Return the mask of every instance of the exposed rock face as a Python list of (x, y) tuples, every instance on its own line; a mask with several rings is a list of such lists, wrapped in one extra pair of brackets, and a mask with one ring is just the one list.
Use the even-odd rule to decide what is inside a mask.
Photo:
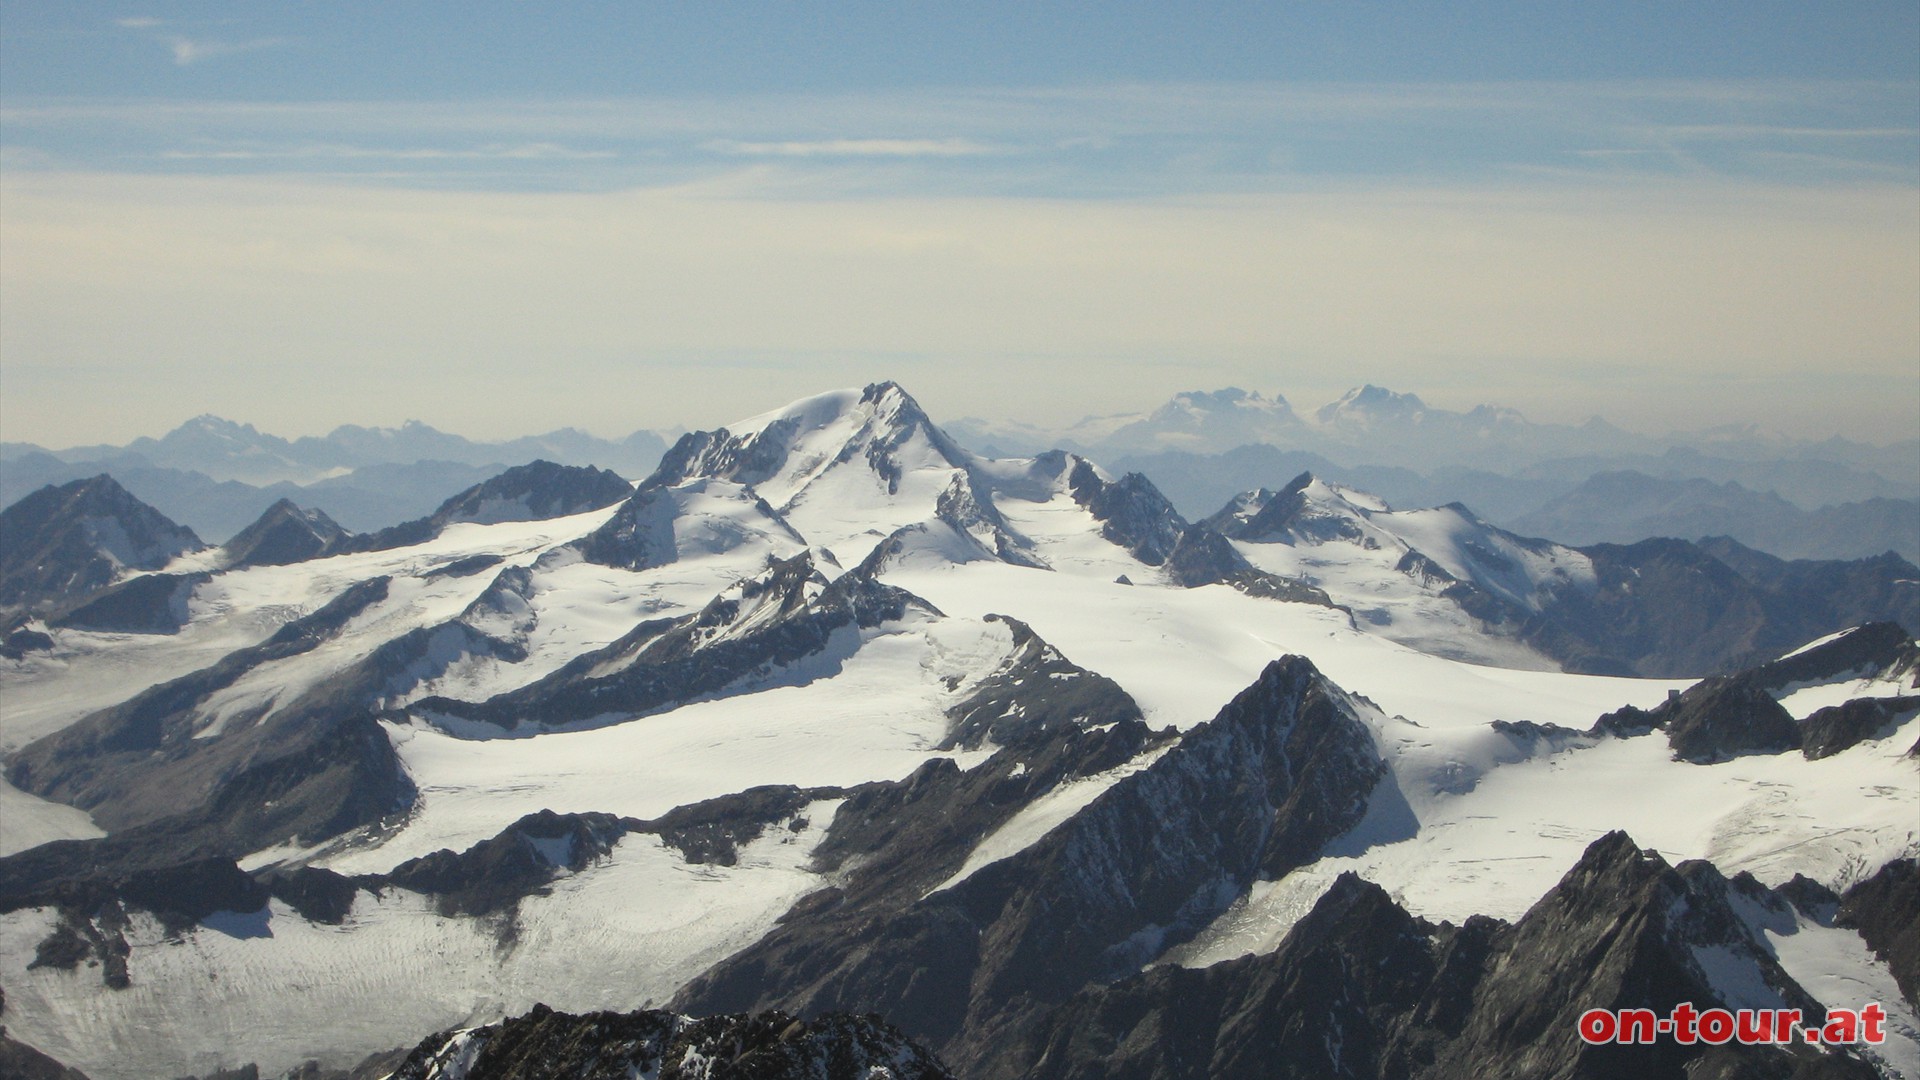
[(1882, 699), (1864, 698), (1817, 710), (1802, 723), (1803, 753), (1811, 760), (1832, 756), (1873, 737), (1920, 710), (1920, 696), (1902, 696)]
[(176, 556), (204, 547), (192, 531), (176, 524), (130, 494), (106, 474), (56, 487), (46, 486), (0, 512), (0, 609), (29, 606), (51, 600), (70, 599), (107, 585), (125, 570), (160, 568)]
[(1132, 472), (1113, 482), (1103, 480), (1090, 463), (1076, 457), (1066, 478), (1073, 499), (1101, 522), (1102, 535), (1149, 565), (1161, 565), (1172, 552), (1187, 523), (1144, 475)]
[(1736, 677), (1715, 677), (1690, 688), (1666, 709), (1665, 719), (1669, 742), (1677, 758), (1699, 764), (1707, 764), (1750, 753), (1775, 753), (1800, 747), (1803, 737), (1793, 718), (1768, 693)]
[[(828, 836), (831, 845), (845, 817), (867, 837), (858, 847), (875, 853), (853, 869), (845, 887), (803, 900), (768, 937), (693, 982), (677, 1001), (690, 1010), (758, 1008), (774, 1002), (801, 1011), (884, 1008), (904, 1029), (929, 1039), (964, 1070), (992, 1051), (998, 1033), (1086, 985), (1120, 978), (1210, 921), (1257, 875), (1276, 876), (1312, 858), (1324, 843), (1357, 823), (1383, 770), (1368, 730), (1341, 694), (1301, 657), (1278, 660), (1212, 721), (1187, 733), (1148, 766), (1115, 782), (1084, 810), (1021, 850), (940, 889), (937, 875), (908, 873), (880, 823), (913, 819), (897, 804), (882, 812), (872, 803), (848, 799)], [(975, 779), (934, 762), (878, 802), (909, 803)], [(1118, 725), (1077, 739), (1113, 739), (1129, 729)], [(874, 892), (895, 889), (891, 902), (874, 903)]]
[(0, 618), (0, 657), (18, 661), (31, 653), (50, 651), (55, 647), (54, 638), (44, 630), (44, 623), (37, 626), (31, 616), (25, 613), (16, 613), (10, 617)]
[(1091, 726), (1143, 719), (1137, 704), (1112, 680), (1073, 664), (1021, 621), (991, 614), (988, 619), (1006, 624), (1013, 631), (1014, 651), (997, 669), (978, 682), (963, 701), (947, 710), (954, 725), (942, 748), (978, 749), (984, 742), (1001, 746), (1033, 743), (1064, 724)]
[(1360, 531), (1342, 517), (1309, 514), (1310, 504), (1305, 492), (1315, 479), (1311, 473), (1302, 472), (1277, 492), (1256, 492), (1231, 502), (1219, 512), (1202, 522), (1229, 537), (1237, 539), (1265, 540), (1287, 537), (1316, 540), (1359, 539)]
[(49, 1056), (6, 1035), (0, 1027), (0, 1075), (20, 1080), (88, 1080), (84, 1073), (63, 1065)]
[(1664, 728), (1677, 758), (1704, 765), (1751, 753), (1776, 753), (1799, 748), (1811, 759), (1830, 756), (1874, 737), (1920, 706), (1920, 696), (1857, 699), (1818, 710), (1802, 722), (1795, 722), (1773, 696), (1799, 686), (1863, 678), (1904, 680), (1920, 669), (1920, 648), (1898, 624), (1878, 623), (1845, 631), (1825, 641), (1735, 674), (1709, 678), (1650, 710), (1629, 706), (1601, 717), (1588, 734), (1596, 736), (1633, 737)]
[[(1686, 1000), (1697, 1008), (1796, 1007), (1823, 1015), (1731, 908), (1729, 883), (1704, 862), (1673, 868), (1617, 832), (1597, 841), (1562, 881), (1513, 926), (1477, 916), (1458, 928), (1412, 918), (1377, 887), (1348, 875), (1339, 880), (1273, 952), (1198, 969), (1158, 968), (1108, 986), (1089, 988), (1001, 1043), (979, 1075), (1049, 1080), (1312, 1077), (1334, 1076), (1449, 1080), (1498, 1076), (1540, 1078), (1607, 1077), (1679, 1080), (1701, 1076), (1872, 1077), (1873, 1069), (1856, 1059), (1792, 1048), (1686, 1045), (1667, 1037), (1649, 1045), (1587, 1045), (1577, 1036), (1577, 1019), (1589, 1008), (1649, 1008), (1662, 1015)], [(1706, 974), (1710, 970), (1737, 974), (1724, 989)]]
[(56, 606), (46, 616), (47, 625), (61, 628), (112, 632), (169, 634), (175, 632), (188, 621), (190, 600), (194, 590), (211, 579), (209, 572), (186, 574), (157, 573), (140, 575)]
[(953, 1075), (929, 1052), (876, 1017), (832, 1014), (801, 1021), (777, 1012), (695, 1019), (657, 1010), (572, 1016), (540, 1005), (525, 1015), (466, 1031), (451, 1031), (428, 1037), (393, 1074), (394, 1080), (623, 1080), (640, 1075), (665, 1080), (819, 1080), (823, 1078), (873, 1080), (952, 1080)]
[(1760, 665), (1740, 675), (1748, 684), (1777, 693), (1793, 684), (1852, 678), (1910, 679), (1910, 684), (1920, 688), (1920, 646), (1902, 625), (1891, 622), (1878, 622), (1854, 627), (1826, 641)]
[(1301, 581), (1289, 579), (1257, 569), (1240, 554), (1224, 536), (1203, 525), (1193, 525), (1184, 530), (1164, 563), (1168, 575), (1176, 583), (1189, 588), (1212, 584), (1226, 584), (1250, 595), (1330, 607), (1335, 605), (1324, 591)]
[(333, 554), (346, 548), (350, 534), (319, 509), (301, 509), (289, 499), (281, 499), (223, 546), (225, 561), (232, 567), (284, 565)]
[(442, 915), (485, 915), (516, 904), (534, 888), (544, 884), (561, 871), (576, 871), (607, 855), (633, 822), (598, 813), (561, 815), (545, 810), (522, 818), (499, 834), (461, 853), (443, 850), (401, 863), (382, 877), (385, 883), (437, 896)]
[(1920, 1010), (1920, 864), (1910, 858), (1892, 861), (1872, 877), (1847, 890), (1836, 915), (1836, 924), (1856, 928), (1876, 954), (1888, 964), (1905, 998)]

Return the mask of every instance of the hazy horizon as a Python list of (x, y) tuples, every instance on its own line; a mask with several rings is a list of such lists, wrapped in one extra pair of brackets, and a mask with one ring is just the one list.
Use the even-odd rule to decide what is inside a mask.
[(1593, 417), (1649, 435), (1748, 423), (1806, 440), (1838, 435), (1883, 445), (1920, 436), (1920, 55), (1920, 10), (1868, 2), (1817, 15), (1790, 4), (1629, 5), (1558, 15), (1516, 2), (1470, 7), (1224, 4), (1203, 14), (1148, 7), (1084, 13), (994, 2), (956, 11), (864, 4), (770, 10), (620, 8), (550, 14), (494, 2), (447, 11), (354, 3), (281, 9), (220, 2), (67, 10), (3, 0), (0, 15), (0, 439), (58, 446), (129, 441), (211, 411), (286, 437), (411, 419), (489, 441), (571, 426), (598, 433), (717, 425), (834, 387), (899, 380), (938, 418), (986, 417), (1059, 427), (1086, 416), (1143, 411), (1186, 389), (1280, 389), (1303, 411), (1369, 382), (1457, 411), (1495, 403), (1547, 424)]
[[(660, 435), (670, 443), (677, 433), (725, 427), (801, 399), (794, 397), (722, 419), (716, 416), (663, 425), (601, 430), (577, 425), (486, 433), (455, 429), (420, 417), (407, 417), (395, 423), (368, 423), (349, 417), (308, 430), (283, 430), (260, 424), (248, 416), (202, 411), (155, 430), (140, 431), (122, 438), (91, 438), (69, 443), (51, 444), (9, 437), (1, 441), (12, 444), (30, 444), (58, 453), (87, 448), (125, 446), (141, 438), (159, 439), (204, 417), (252, 428), (262, 435), (294, 442), (304, 438), (324, 438), (346, 427), (392, 432), (416, 424), (480, 444), (502, 443), (574, 430), (600, 440), (616, 441), (644, 431)], [(1309, 401), (1292, 394), (1233, 386), (1204, 388), (1190, 387), (1161, 399), (1117, 412), (1085, 414), (1032, 423), (999, 416), (948, 415), (925, 403), (908, 384), (892, 379), (923, 405), (936, 424), (1024, 425), (1048, 433), (1064, 433), (1076, 425), (1122, 417), (1144, 417), (1183, 394), (1242, 391), (1270, 400), (1283, 399), (1295, 414), (1312, 424), (1315, 411), (1368, 384), (1353, 387), (1323, 401)], [(1756, 437), (1782, 439), (1794, 443), (1815, 443), (1834, 438), (1881, 449), (1920, 439), (1920, 430), (1892, 440), (1865, 439), (1845, 430), (1811, 438), (1747, 423), (1711, 425), (1688, 429), (1644, 430), (1597, 413), (1573, 420), (1543, 420), (1515, 409), (1528, 423), (1574, 427), (1596, 420), (1651, 442), (1696, 438), (1716, 434), (1749, 433)], [(1379, 387), (1397, 394), (1416, 397), (1428, 408), (1462, 415), (1477, 407), (1512, 408), (1498, 401), (1478, 401), (1458, 407), (1442, 404), (1421, 391), (1397, 387)], [(849, 387), (821, 387), (819, 394), (854, 388)]]

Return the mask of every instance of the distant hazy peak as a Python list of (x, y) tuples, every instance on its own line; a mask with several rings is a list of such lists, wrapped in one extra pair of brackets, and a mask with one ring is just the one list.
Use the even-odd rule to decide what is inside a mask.
[(1410, 418), (1428, 411), (1426, 404), (1417, 396), (1411, 393), (1399, 393), (1371, 384), (1349, 391), (1338, 400), (1322, 407), (1315, 414), (1315, 419), (1322, 424), (1334, 422), (1345, 417), (1366, 418)]

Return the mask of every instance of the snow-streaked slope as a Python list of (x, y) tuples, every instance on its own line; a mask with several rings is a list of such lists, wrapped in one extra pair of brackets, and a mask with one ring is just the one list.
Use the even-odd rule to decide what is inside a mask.
[[(661, 1002), (687, 978), (765, 933), (780, 912), (825, 881), (803, 869), (836, 804), (824, 801), (806, 808), (801, 830), (773, 829), (743, 848), (735, 866), (690, 865), (653, 835), (628, 835), (606, 861), (562, 879), (522, 904), (510, 940), (498, 921), (442, 917), (429, 897), (394, 888), (377, 897), (364, 893), (343, 926), (315, 925), (275, 900), (262, 912), (220, 916), (174, 940), (150, 917), (134, 915), (129, 988), (106, 992), (97, 970), (8, 972), (8, 1029), (18, 1037), (99, 1080), (131, 1080), (200, 1073), (254, 1061), (272, 1075), (315, 1057), (331, 1067), (348, 1067), (369, 1053), (415, 1042), (425, 1033), (524, 1011), (539, 1001), (564, 1010), (625, 1009)], [(0, 916), (0, 956), (27, 955), (51, 927), (51, 912), (39, 909)]]
[[(18, 663), (0, 663), (0, 749), (11, 750), (62, 728), (89, 713), (130, 698), (141, 689), (203, 668), (234, 650), (259, 643), (284, 624), (317, 609), (355, 583), (384, 575), (406, 583), (393, 599), (359, 621), (361, 650), (411, 627), (454, 617), (486, 584), (489, 575), (432, 577), (433, 572), (477, 555), (503, 556), (503, 566), (527, 562), (596, 528), (612, 511), (607, 509), (560, 519), (492, 525), (457, 524), (429, 543), (407, 548), (340, 556), (293, 565), (250, 568), (220, 573), (194, 591), (188, 624), (173, 636), (55, 631), (56, 650)], [(174, 560), (169, 573), (212, 569), (219, 554), (214, 550)]]
[(662, 463), (670, 480), (706, 476), (747, 483), (811, 543), (831, 550), (841, 562), (851, 566), (893, 531), (932, 517), (939, 499), (974, 458), (943, 435), (905, 392), (891, 383), (821, 394), (715, 431), (691, 435)]
[[(378, 845), (325, 857), (320, 864), (343, 873), (377, 872), (441, 848), (464, 849), (534, 810), (597, 811), (640, 817), (654, 817), (673, 807), (762, 785), (833, 786), (904, 777), (935, 753), (949, 726), (943, 709), (961, 699), (972, 679), (992, 670), (1013, 646), (1005, 625), (967, 620), (936, 620), (873, 630), (836, 672), (804, 685), (777, 685), (610, 726), (509, 740), (473, 740), (454, 737), (424, 724), (388, 728), (403, 763), (419, 790), (419, 803), (402, 830)], [(790, 673), (773, 673), (768, 682), (783, 683)]]
[(1111, 580), (988, 563), (931, 569), (901, 567), (883, 578), (927, 599), (950, 615), (1014, 614), (1080, 665), (1113, 678), (1139, 702), (1152, 724), (1185, 727), (1207, 720), (1274, 658), (1287, 653), (1305, 654), (1337, 684), (1369, 697), (1389, 712), (1421, 717), (1421, 722), (1483, 724), (1495, 719), (1549, 722), (1582, 728), (1623, 703), (1651, 706), (1688, 683), (1589, 676), (1477, 666), (1428, 655), (1354, 628), (1343, 613), (1321, 607), (1249, 597), (1224, 586), (1185, 589), (1116, 584)]
[(1456, 582), (1468, 582), (1522, 612), (1538, 612), (1555, 592), (1593, 589), (1595, 578), (1591, 560), (1570, 548), (1516, 537), (1487, 525), (1458, 505), (1397, 512), (1372, 495), (1313, 477), (1307, 483), (1292, 485), (1273, 499), (1297, 501), (1300, 510), (1281, 529), (1264, 529), (1256, 515), (1258, 508), (1245, 495), (1233, 505), (1234, 517), (1253, 530), (1236, 541), (1236, 547), (1260, 570), (1302, 579), (1326, 591), (1335, 602), (1353, 609), (1357, 619), (1388, 637), (1426, 651), (1505, 666), (1553, 669), (1559, 665), (1524, 645), (1482, 632), (1476, 620), (1443, 593)]

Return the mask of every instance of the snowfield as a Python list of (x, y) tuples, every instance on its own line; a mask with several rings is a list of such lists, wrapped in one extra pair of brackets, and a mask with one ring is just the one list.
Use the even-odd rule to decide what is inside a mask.
[[(388, 682), (380, 726), (418, 796), (402, 818), (311, 844), (291, 838), (239, 859), (248, 871), (311, 865), (346, 875), (377, 874), (442, 849), (462, 852), (537, 810), (646, 817), (764, 784), (833, 789), (903, 779), (935, 757), (975, 769), (997, 749), (944, 750), (952, 709), (1015, 652), (1012, 616), (1075, 664), (1116, 681), (1155, 728), (1203, 725), (1281, 655), (1300, 654), (1353, 696), (1387, 768), (1359, 825), (1280, 880), (1257, 882), (1199, 934), (1151, 960), (1194, 967), (1273, 949), (1343, 871), (1356, 872), (1426, 919), (1519, 918), (1603, 833), (1620, 828), (1673, 862), (1697, 858), (1776, 887), (1799, 873), (1839, 891), (1920, 850), (1919, 714), (1829, 758), (1757, 753), (1706, 766), (1676, 760), (1663, 731), (1626, 739), (1585, 735), (1599, 717), (1627, 705), (1651, 709), (1694, 682), (1567, 675), (1541, 654), (1488, 632), (1399, 562), (1411, 551), (1534, 609), (1546, 589), (1587, 587), (1592, 565), (1492, 536), (1459, 508), (1394, 512), (1365, 494), (1322, 484), (1306, 493), (1355, 531), (1314, 541), (1234, 540), (1254, 567), (1318, 585), (1349, 610), (1251, 596), (1223, 584), (1184, 589), (1103, 534), (1103, 522), (1061, 485), (1036, 482), (1029, 461), (986, 461), (956, 449), (900, 393), (822, 395), (730, 427), (658, 495), (632, 533), (651, 555), (642, 570), (588, 560), (580, 543), (616, 517), (619, 506), (547, 521), (463, 522), (414, 547), (217, 573), (193, 593), (189, 622), (175, 634), (54, 633), (55, 650), (0, 664), (0, 750), (12, 752), (149, 687), (201, 670), (374, 577), (390, 577), (388, 592), (311, 650), (257, 666), (211, 696), (194, 721), (198, 740), (266, 721), (302, 693), (406, 634), (441, 628), (424, 657)], [(150, 915), (132, 914), (128, 988), (106, 989), (99, 968), (31, 966), (58, 919), (49, 907), (0, 914), (0, 976), (9, 1033), (100, 1080), (199, 1073), (255, 1062), (266, 1076), (313, 1058), (337, 1067), (450, 1027), (483, 1024), (542, 1002), (568, 1012), (661, 1005), (692, 978), (765, 935), (797, 900), (835, 883), (811, 863), (842, 798), (822, 798), (741, 848), (737, 866), (694, 864), (652, 834), (627, 834), (608, 856), (489, 918), (441, 915), (432, 897), (396, 887), (361, 894), (341, 926), (310, 922), (283, 903), (218, 915), (173, 937)], [(531, 686), (644, 624), (735, 606), (730, 641), (780, 625), (790, 612), (741, 588), (776, 562), (812, 552), (809, 604), (903, 528), (901, 545), (876, 576), (937, 608), (833, 630), (819, 649), (653, 712), (611, 711), (563, 724), (525, 715), (508, 727), (417, 707), (428, 696), (472, 704)], [(1920, 1079), (1920, 1021), (1855, 933), (1768, 915), (1768, 939), (1794, 978), (1829, 1005), (1880, 1001), (1894, 1018), (1885, 1069)], [(980, 836), (938, 892), (1028, 848), (1167, 750), (1164, 745), (1095, 775), (1070, 778)], [(84, 812), (0, 784), (0, 855), (101, 833)], [(1911, 680), (1859, 672), (1782, 692), (1794, 718), (1857, 698), (1915, 694)], [(961, 524), (935, 507), (964, 487), (992, 512)], [(636, 662), (627, 654), (600, 657), (592, 676), (610, 679)], [(217, 551), (179, 558), (169, 572), (218, 569)], [(994, 558), (998, 529), (1039, 567)], [(441, 572), (475, 556), (499, 557), (476, 573)]]

